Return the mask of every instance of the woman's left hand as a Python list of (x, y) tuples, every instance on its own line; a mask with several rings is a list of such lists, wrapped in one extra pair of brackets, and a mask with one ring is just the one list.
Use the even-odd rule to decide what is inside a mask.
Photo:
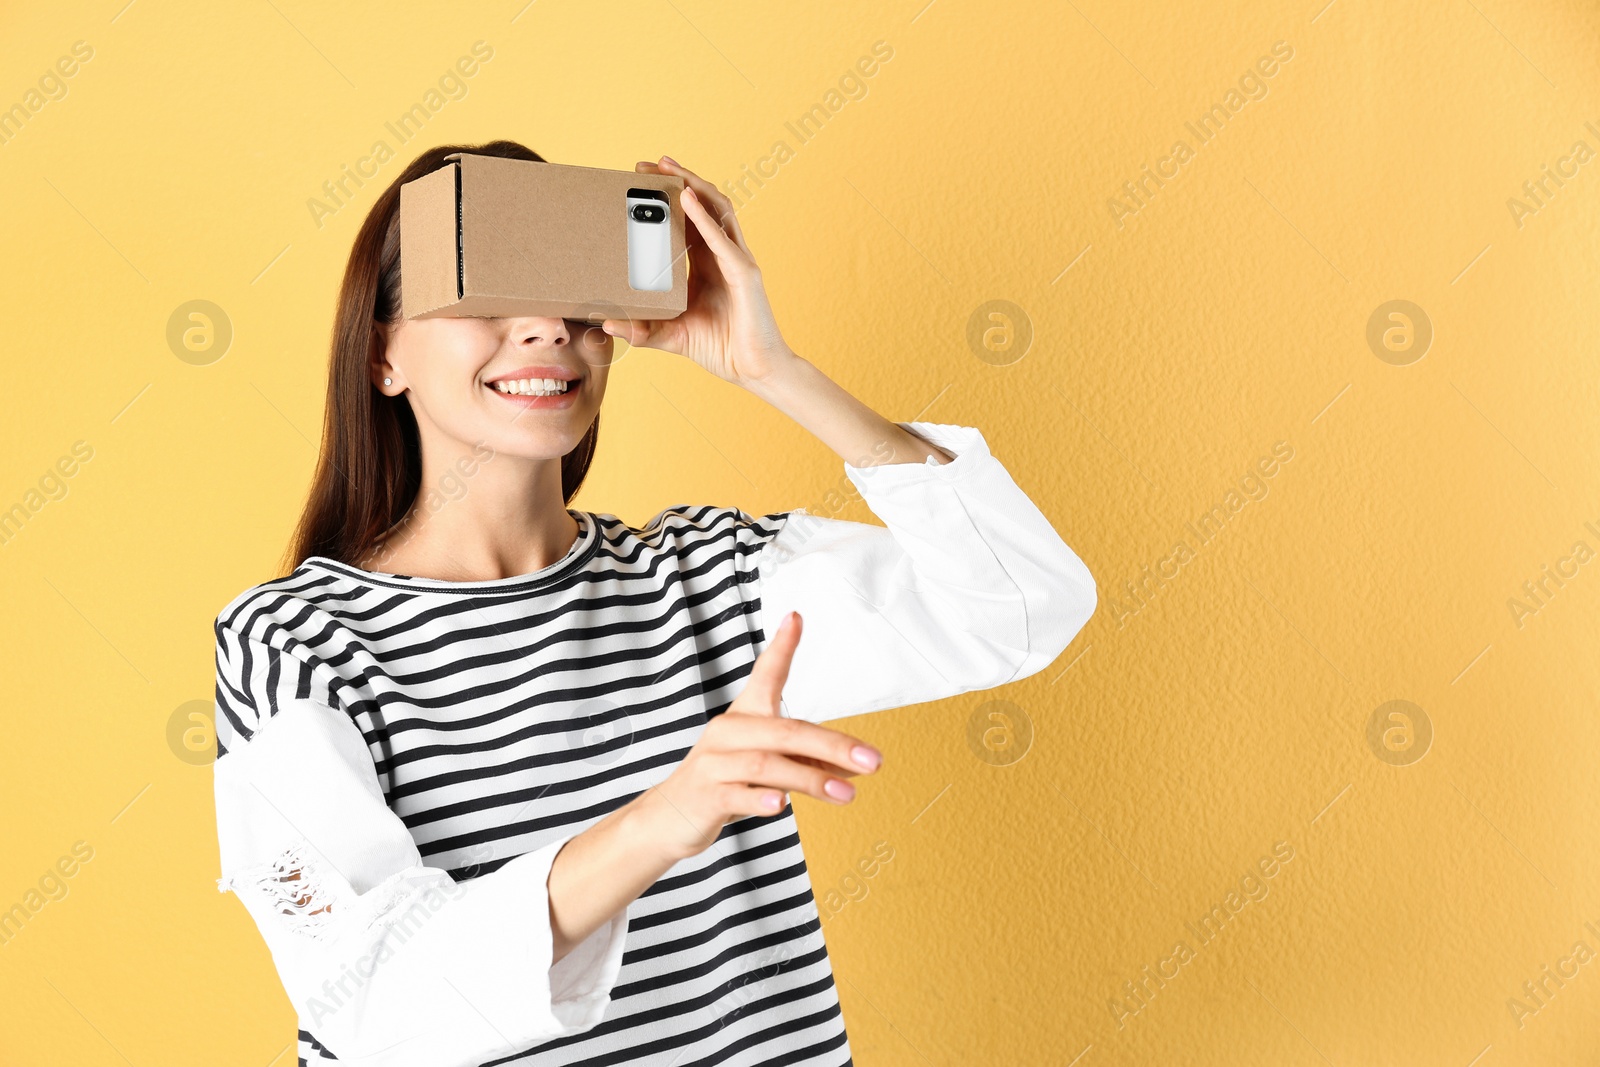
[(675, 318), (660, 320), (605, 319), (604, 331), (635, 346), (653, 348), (686, 356), (724, 380), (747, 387), (758, 384), (794, 356), (780, 335), (764, 288), (763, 279), (746, 242), (729, 199), (706, 180), (664, 155), (660, 163), (639, 162), (636, 171), (683, 177), (686, 184), (680, 202), (688, 220), (685, 231), (689, 263), (687, 309)]

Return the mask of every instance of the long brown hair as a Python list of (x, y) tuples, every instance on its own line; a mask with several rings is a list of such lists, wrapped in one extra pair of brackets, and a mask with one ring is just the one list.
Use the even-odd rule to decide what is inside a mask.
[[(384, 337), (380, 324), (396, 325), (402, 321), (399, 198), (401, 185), (448, 165), (445, 156), (460, 152), (545, 162), (538, 154), (518, 142), (498, 140), (481, 145), (443, 145), (428, 149), (411, 162), (378, 197), (356, 235), (341, 287), (333, 325), (321, 449), (308, 499), (284, 561), (287, 574), (313, 554), (354, 565), (366, 557), (414, 503), (421, 486), (421, 450), (416, 421), (407, 398), (384, 396), (371, 381), (368, 365), (381, 354)], [(599, 415), (574, 450), (561, 459), (563, 500), (570, 502), (586, 477), (597, 444)]]

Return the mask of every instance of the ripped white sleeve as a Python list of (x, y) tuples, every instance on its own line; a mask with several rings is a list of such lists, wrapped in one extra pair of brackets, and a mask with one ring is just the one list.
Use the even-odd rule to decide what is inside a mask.
[(222, 888), (239, 896), (265, 941), (302, 1025), (343, 1062), (368, 1067), (467, 1066), (526, 1050), (550, 1038), (588, 1030), (602, 1019), (620, 968), (627, 921), (625, 910), (553, 965), (547, 878), (556, 853), (574, 833), (563, 834), (479, 877), (455, 881), (447, 871), (427, 866), (403, 821), (386, 805), (365, 740), (347, 716), (312, 700), (294, 700), (258, 724), (251, 739), (230, 749), (214, 765)]

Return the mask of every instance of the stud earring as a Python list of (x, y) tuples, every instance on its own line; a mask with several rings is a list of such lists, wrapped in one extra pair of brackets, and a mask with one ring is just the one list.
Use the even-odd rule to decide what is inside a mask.
[(384, 385), (392, 385), (392, 378), (388, 377), (384, 377)]

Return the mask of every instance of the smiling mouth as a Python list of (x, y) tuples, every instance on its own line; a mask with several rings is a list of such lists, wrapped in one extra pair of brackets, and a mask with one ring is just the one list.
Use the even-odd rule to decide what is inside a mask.
[(557, 396), (576, 391), (581, 385), (581, 380), (568, 381), (551, 378), (532, 378), (528, 379), (503, 380), (487, 383), (493, 390), (504, 395), (515, 396)]

